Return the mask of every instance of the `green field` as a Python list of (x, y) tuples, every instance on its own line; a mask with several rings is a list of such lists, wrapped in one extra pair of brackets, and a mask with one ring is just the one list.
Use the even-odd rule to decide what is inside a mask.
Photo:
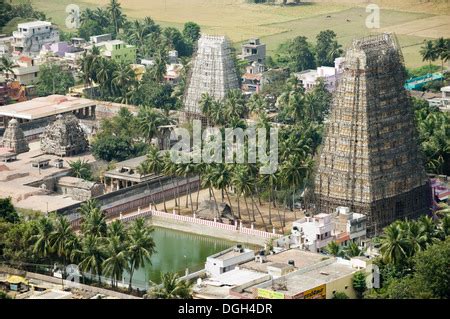
[[(225, 34), (237, 45), (248, 38), (256, 36), (261, 38), (267, 44), (269, 53), (273, 53), (279, 44), (298, 35), (307, 36), (313, 42), (316, 34), (322, 30), (331, 29), (337, 33), (339, 40), (345, 47), (353, 38), (366, 35), (372, 32), (389, 31), (393, 30), (397, 32), (400, 44), (408, 67), (416, 67), (424, 64), (418, 51), (424, 40), (442, 35), (446, 36), (450, 29), (448, 16), (417, 12), (417, 6), (415, 12), (400, 11), (395, 9), (382, 9), (380, 15), (381, 29), (367, 29), (365, 25), (366, 14), (364, 5), (350, 4), (346, 1), (338, 3), (334, 2), (304, 3), (302, 5), (285, 7), (249, 4), (242, 0), (124, 0), (121, 5), (129, 18), (141, 18), (149, 16), (162, 25), (180, 27), (187, 21), (193, 21), (199, 23), (205, 33), (214, 34)], [(66, 15), (65, 8), (68, 4), (75, 3), (82, 8), (106, 5), (107, 0), (31, 0), (36, 9), (44, 11), (55, 23), (63, 27)], [(416, 21), (422, 26), (418, 29)], [(17, 3), (24, 0), (12, 0)]]

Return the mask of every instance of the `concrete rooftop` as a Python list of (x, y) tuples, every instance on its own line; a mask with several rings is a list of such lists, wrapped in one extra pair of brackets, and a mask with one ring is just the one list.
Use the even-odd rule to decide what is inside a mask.
[(36, 98), (28, 101), (2, 106), (0, 109), (0, 116), (4, 116), (31, 120), (42, 118), (68, 112), (99, 104), (96, 101), (87, 99), (60, 95), (51, 95), (49, 96)]

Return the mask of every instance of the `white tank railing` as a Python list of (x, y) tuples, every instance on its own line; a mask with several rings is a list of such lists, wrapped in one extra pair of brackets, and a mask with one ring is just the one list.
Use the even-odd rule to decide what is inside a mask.
[(268, 232), (254, 229), (254, 224), (252, 223), (250, 228), (245, 227), (242, 222), (237, 222), (236, 220), (234, 224), (227, 224), (220, 222), (214, 217), (214, 221), (197, 218), (195, 213), (193, 217), (189, 216), (179, 215), (174, 212), (172, 213), (168, 213), (155, 210), (150, 208), (146, 210), (139, 209), (137, 213), (123, 217), (118, 218), (123, 222), (128, 222), (138, 218), (144, 217), (145, 218), (149, 217), (154, 216), (160, 217), (169, 220), (173, 220), (180, 221), (188, 223), (201, 225), (203, 226), (226, 230), (232, 232), (244, 234), (268, 239), (273, 238), (278, 238), (282, 236), (281, 234), (277, 234), (274, 227), (272, 232)]

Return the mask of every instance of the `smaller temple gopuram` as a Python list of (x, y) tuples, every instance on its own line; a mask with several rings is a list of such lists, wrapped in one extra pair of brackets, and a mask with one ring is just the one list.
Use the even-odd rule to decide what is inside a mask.
[(29, 146), (28, 142), (25, 137), (23, 132), (19, 125), (18, 121), (15, 119), (9, 120), (8, 126), (5, 131), (2, 142), (3, 147), (11, 149), (16, 154), (28, 152), (29, 150)]
[(48, 154), (52, 154), (60, 156), (72, 156), (87, 151), (88, 147), (88, 142), (86, 136), (79, 123), (79, 120), (72, 114), (67, 114), (65, 115), (59, 115), (56, 117), (56, 121), (47, 126), (41, 137), (40, 144), (41, 151)]

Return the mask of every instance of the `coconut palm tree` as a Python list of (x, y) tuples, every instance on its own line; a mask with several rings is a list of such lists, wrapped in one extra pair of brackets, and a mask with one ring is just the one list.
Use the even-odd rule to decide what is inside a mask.
[(162, 173), (167, 176), (171, 176), (171, 180), (173, 185), (173, 191), (175, 202), (175, 206), (180, 208), (181, 204), (179, 192), (179, 180), (177, 176), (178, 163), (175, 163), (172, 159), (172, 155), (174, 151), (170, 151), (163, 154), (163, 168)]
[(149, 143), (154, 137), (158, 135), (158, 128), (163, 125), (167, 125), (172, 123), (173, 121), (163, 113), (157, 109), (147, 106), (142, 106), (139, 110), (137, 118), (138, 126), (140, 130), (143, 134), (147, 143)]
[(227, 92), (224, 102), (225, 112), (225, 116), (229, 121), (233, 118), (239, 118), (243, 117), (246, 113), (246, 111), (245, 100), (241, 90), (237, 89), (235, 90), (231, 90)]
[(260, 174), (259, 177), (259, 185), (262, 187), (266, 187), (269, 191), (269, 224), (271, 225), (273, 224), (272, 219), (272, 205), (275, 205), (274, 192), (274, 187), (276, 184), (279, 177), (279, 175), (277, 171), (267, 174)]
[(50, 240), (52, 249), (59, 258), (61, 258), (65, 269), (67, 262), (70, 258), (76, 237), (70, 223), (65, 216), (58, 216), (55, 222), (54, 229), (50, 236)]
[(248, 216), (249, 221), (253, 220), (254, 221), (256, 220), (253, 211), (253, 219), (250, 215), (250, 212), (247, 200), (247, 196), (251, 194), (253, 190), (253, 181), (250, 176), (250, 172), (247, 165), (241, 164), (236, 164), (233, 168), (231, 178), (231, 183), (234, 187), (237, 195), (238, 205), (238, 213), (240, 210), (240, 205), (239, 200), (241, 196), (243, 196)]
[(211, 200), (211, 195), (213, 196), (214, 202), (215, 203), (214, 210), (216, 210), (218, 215), (218, 205), (214, 190), (215, 182), (214, 178), (215, 174), (214, 169), (214, 164), (205, 164), (205, 170), (202, 179), (201, 184), (203, 188), (208, 188), (209, 190), (209, 195)]
[(343, 250), (345, 257), (349, 259), (353, 257), (355, 257), (362, 256), (364, 253), (364, 251), (360, 249), (356, 243), (354, 242), (350, 242)]
[(144, 55), (145, 48), (145, 44), (149, 37), (150, 31), (146, 24), (145, 23), (138, 20), (134, 20), (130, 25), (129, 29), (126, 31), (128, 36), (127, 37), (129, 43), (137, 47), (139, 56), (144, 58), (145, 54)]
[(71, 172), (72, 176), (86, 180), (91, 180), (92, 176), (92, 174), (89, 163), (85, 160), (77, 159), (79, 160), (73, 161), (69, 161), (69, 165), (71, 169)]
[(83, 273), (89, 272), (93, 275), (98, 277), (99, 284), (101, 282), (101, 278), (103, 269), (102, 266), (105, 259), (104, 244), (104, 238), (89, 234), (88, 234), (83, 237), (81, 244), (81, 249), (73, 252), (73, 256), (78, 256), (80, 262), (78, 266)]
[(380, 251), (384, 262), (391, 263), (395, 265), (399, 265), (406, 260), (409, 254), (410, 246), (409, 242), (404, 233), (404, 229), (396, 222), (386, 227), (383, 234), (380, 238), (380, 244), (381, 242)]
[(428, 246), (436, 242), (436, 240), (438, 236), (438, 232), (437, 225), (433, 220), (431, 217), (424, 215), (419, 218), (418, 222), (419, 226), (421, 229), (421, 231), (425, 237), (426, 246)]
[(263, 115), (264, 110), (268, 105), (267, 101), (266, 101), (262, 95), (258, 94), (253, 94), (250, 98), (247, 103), (248, 108), (251, 113), (261, 114), (262, 113)]
[(160, 83), (164, 80), (164, 77), (166, 73), (166, 67), (168, 63), (168, 53), (165, 48), (166, 47), (160, 46), (155, 52), (153, 57), (154, 63), (153, 65), (149, 67), (148, 71), (151, 76), (151, 77), (155, 82)]
[(119, 96), (120, 102), (128, 104), (129, 97), (127, 95), (128, 90), (131, 86), (135, 85), (136, 79), (135, 73), (129, 64), (123, 63), (119, 63), (116, 70), (113, 71), (111, 84), (114, 90), (117, 94)]
[(100, 49), (94, 45), (90, 51), (84, 53), (82, 59), (80, 60), (81, 72), (83, 75), (84, 84), (87, 85), (92, 84), (92, 82), (97, 81), (97, 71), (102, 57), (100, 54)]
[(80, 16), (80, 22), (83, 23), (88, 22), (86, 21), (94, 20), (95, 18), (95, 14), (93, 10), (89, 8), (85, 8), (87, 9), (83, 10)]
[(82, 217), (88, 216), (93, 210), (99, 208), (99, 203), (96, 199), (92, 198), (81, 204), (77, 211), (79, 212)]
[(225, 200), (225, 194), (226, 196), (228, 201), (231, 209), (231, 203), (227, 189), (230, 185), (231, 176), (232, 172), (231, 171), (230, 166), (227, 165), (222, 163), (217, 163), (216, 165), (212, 166), (211, 175), (211, 177), (213, 180), (214, 187), (221, 190), (221, 201), (224, 202)]
[(103, 262), (102, 266), (104, 274), (112, 278), (112, 286), (117, 287), (118, 282), (122, 280), (124, 271), (129, 269), (127, 243), (117, 236), (106, 237), (106, 243), (104, 249), (106, 258)]
[(332, 63), (336, 58), (341, 56), (343, 54), (342, 45), (340, 45), (337, 41), (333, 41), (331, 44), (327, 53), (327, 59)]
[(441, 239), (445, 239), (446, 237), (450, 236), (450, 214), (446, 214), (440, 221), (438, 231), (439, 236)]
[(113, 90), (112, 83), (113, 75), (116, 69), (116, 64), (112, 61), (103, 57), (98, 60), (97, 67), (97, 71), (96, 78), (101, 88), (106, 94), (111, 95), (113, 94)]
[(177, 164), (176, 175), (179, 176), (183, 176), (187, 181), (188, 186), (188, 190), (186, 194), (186, 209), (188, 206), (188, 198), (190, 198), (191, 207), (191, 211), (193, 215), (193, 205), (191, 189), (190, 181), (190, 177), (195, 173), (196, 167), (195, 163), (189, 160), (182, 163)]
[(127, 241), (128, 237), (124, 224), (119, 220), (114, 220), (114, 221), (110, 223), (107, 227), (107, 237), (117, 237), (123, 242)]
[(417, 253), (426, 249), (427, 244), (428, 240), (427, 234), (425, 233), (423, 229), (418, 222), (412, 221), (407, 221), (399, 223), (399, 224), (403, 231), (406, 235), (407, 240), (409, 249), (408, 250), (409, 256), (413, 256)]
[(334, 241), (331, 241), (325, 248), (325, 250), (327, 253), (336, 257), (342, 257), (344, 254), (342, 250), (342, 247)]
[(436, 54), (436, 58), (442, 59), (441, 60), (441, 70), (443, 73), (444, 69), (444, 60), (447, 55), (448, 57), (448, 45), (446, 40), (442, 37), (441, 37), (436, 40), (435, 41), (435, 46), (434, 44)]
[(312, 170), (313, 165), (313, 161), (311, 157), (302, 158), (297, 154), (291, 154), (281, 167), (281, 177), (285, 184), (289, 186), (291, 190), (292, 198), (292, 204), (291, 209), (295, 214), (294, 206), (295, 196), (296, 190), (300, 187), (305, 185), (306, 181), (309, 177), (309, 175)]
[(83, 216), (83, 220), (81, 225), (81, 229), (82, 233), (86, 235), (88, 234), (92, 236), (99, 237), (105, 237), (107, 233), (107, 229), (106, 218), (103, 212), (99, 207), (96, 207), (90, 210), (88, 214)]
[(134, 221), (129, 229), (129, 241), (127, 253), (128, 258), (130, 279), (129, 284), (129, 289), (132, 290), (132, 281), (133, 275), (135, 270), (140, 268), (147, 264), (151, 263), (150, 259), (152, 255), (156, 252), (155, 245), (152, 235), (153, 229), (146, 226), (144, 218), (139, 218)]
[(34, 243), (33, 248), (33, 252), (39, 256), (43, 258), (49, 258), (53, 250), (52, 245), (51, 236), (54, 230), (54, 226), (52, 220), (47, 217), (40, 217), (36, 225), (37, 234), (32, 236), (31, 240), (32, 239)]
[(123, 14), (121, 6), (118, 0), (110, 0), (109, 4), (107, 7), (107, 9), (111, 16), (114, 27), (115, 33), (116, 35), (119, 34), (119, 29), (123, 24), (126, 20), (126, 16)]
[(200, 98), (199, 103), (200, 110), (207, 120), (207, 126), (211, 125), (210, 124), (211, 113), (212, 111), (214, 99), (213, 98), (209, 93), (203, 93)]
[(151, 298), (160, 299), (192, 299), (192, 289), (193, 283), (189, 281), (180, 279), (178, 274), (169, 272), (161, 275), (161, 287), (154, 285), (156, 286), (149, 290), (148, 294)]
[(9, 80), (9, 76), (10, 74), (14, 74), (14, 71), (15, 63), (9, 59), (6, 55), (3, 55), (0, 60), (0, 71), (1, 73), (2, 71), (6, 78), (6, 82), (7, 81)]
[[(145, 161), (139, 165), (137, 170), (141, 175), (152, 174), (156, 176), (160, 175), (163, 171), (163, 167), (164, 163), (162, 159), (161, 155), (159, 151), (155, 146), (151, 145), (147, 154)], [(161, 178), (158, 178), (159, 185), (163, 196), (163, 200), (164, 210), (167, 212), (165, 193), (161, 180)]]
[(429, 40), (425, 42), (424, 46), (421, 47), (420, 53), (422, 56), (423, 61), (429, 61), (429, 62), (430, 74), (431, 72), (431, 62), (435, 61), (438, 56), (438, 54), (435, 46), (433, 41), (431, 40)]

